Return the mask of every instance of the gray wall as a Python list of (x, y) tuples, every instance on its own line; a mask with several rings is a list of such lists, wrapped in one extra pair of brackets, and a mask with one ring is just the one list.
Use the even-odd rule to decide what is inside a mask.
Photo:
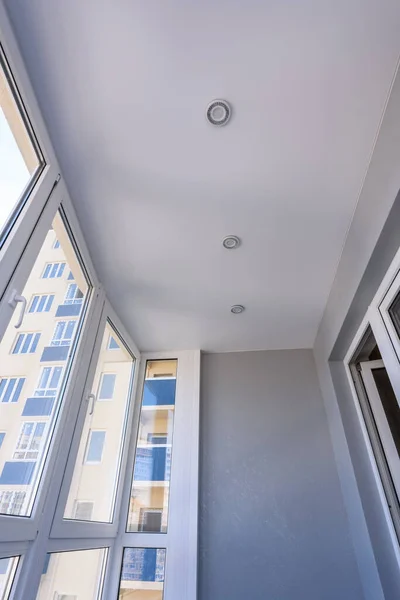
[(214, 354), (204, 355), (202, 363), (200, 454), (199, 596), (200, 600), (362, 600), (363, 595), (342, 499), (325, 413), (318, 385), (312, 352), (307, 350)]

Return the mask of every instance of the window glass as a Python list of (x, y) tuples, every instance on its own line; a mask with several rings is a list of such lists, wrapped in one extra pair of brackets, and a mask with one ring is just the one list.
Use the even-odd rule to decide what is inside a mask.
[(165, 559), (166, 555), (165, 549), (145, 548), (125, 548), (123, 558), (120, 581), (119, 600), (162, 600), (163, 596), (164, 584)]
[(391, 305), (389, 309), (389, 313), (393, 322), (395, 328), (399, 337), (400, 337), (400, 293), (399, 293)]
[[(22, 293), (26, 298), (39, 297), (53, 298), (54, 311), (27, 310), (20, 331), (17, 335), (14, 325), (22, 307), (18, 305), (0, 344), (0, 416), (1, 430), (6, 433), (0, 451), (0, 513), (26, 516), (30, 514), (54, 427), (62, 399), (63, 379), (69, 371), (76, 336), (85, 311), (84, 306), (64, 306), (64, 300), (68, 286), (67, 274), (71, 268), (86, 299), (89, 292), (89, 286), (60, 214), (57, 214), (47, 235)], [(67, 266), (62, 277), (42, 279), (42, 274), (48, 260), (54, 252), (53, 245), (56, 238), (61, 242), (57, 252)], [(54, 332), (59, 330), (59, 322), (66, 323), (57, 339), (58, 345), (54, 346)], [(73, 314), (67, 312), (73, 309)]]
[[(64, 518), (69, 519), (77, 518), (75, 510), (78, 502), (89, 500), (94, 503), (90, 515), (86, 515), (85, 520), (107, 522), (111, 522), (112, 518), (123, 443), (126, 432), (126, 420), (131, 391), (134, 361), (124, 344), (108, 321), (102, 337), (101, 347), (93, 384), (93, 389), (96, 401), (89, 403), (76, 462), (65, 511)], [(110, 334), (118, 341), (118, 350), (109, 348)]]
[(147, 361), (141, 408), (138, 441), (136, 451), (133, 480), (130, 502), (127, 531), (167, 532), (169, 492), (172, 452), (172, 443), (176, 385), (177, 364), (176, 360)]
[(19, 561), (19, 557), (12, 557), (0, 559), (0, 600), (8, 600), (12, 586)]
[(24, 192), (32, 181), (36, 178), (43, 164), (28, 132), (24, 116), (19, 108), (20, 104), (14, 84), (11, 79), (10, 75), (7, 71), (0, 46), (0, 244), (4, 241), (7, 228), (12, 222), (21, 207), (21, 200), (24, 196)]
[(105, 565), (107, 557), (107, 549), (98, 549), (57, 553), (51, 553), (41, 578), (36, 600), (100, 600), (102, 591)]

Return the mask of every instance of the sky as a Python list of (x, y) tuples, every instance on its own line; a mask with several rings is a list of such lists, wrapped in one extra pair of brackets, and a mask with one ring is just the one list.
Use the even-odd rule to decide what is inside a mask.
[(25, 164), (21, 153), (17, 145), (1, 107), (0, 108), (0, 231), (2, 230), (11, 212), (18, 200), (25, 186), (28, 182), (30, 178), (29, 172)]

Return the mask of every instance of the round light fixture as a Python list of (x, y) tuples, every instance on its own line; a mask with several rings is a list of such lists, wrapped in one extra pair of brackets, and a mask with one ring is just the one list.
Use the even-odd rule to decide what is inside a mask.
[(241, 314), (245, 309), (246, 308), (242, 305), (233, 305), (230, 310), (231, 310), (231, 313), (236, 314)]
[(223, 239), (222, 243), (223, 247), (229, 250), (238, 248), (240, 246), (241, 242), (240, 238), (238, 236), (232, 235), (228, 235)]
[(208, 105), (206, 115), (209, 122), (213, 125), (218, 126), (222, 126), (226, 124), (229, 120), (231, 115), (231, 108), (229, 104), (225, 100), (217, 99), (214, 100)]

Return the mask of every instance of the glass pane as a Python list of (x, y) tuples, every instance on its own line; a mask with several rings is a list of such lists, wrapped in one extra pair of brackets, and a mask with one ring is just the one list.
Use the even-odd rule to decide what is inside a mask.
[[(19, 304), (0, 344), (0, 415), (1, 431), (5, 433), (0, 450), (0, 513), (25, 516), (30, 515), (38, 484), (61, 403), (64, 385), (71, 363), (76, 336), (86, 307), (65, 305), (64, 300), (68, 286), (67, 275), (71, 268), (87, 301), (89, 286), (60, 214), (57, 214), (47, 235), (22, 293), (27, 299), (43, 294), (55, 297), (50, 310), (39, 312), (26, 312), (20, 330), (16, 331), (14, 324), (21, 308)], [(63, 346), (53, 346), (54, 333), (58, 320), (66, 316), (74, 320), (74, 333)], [(62, 277), (50, 279), (42, 277), (46, 263), (54, 259), (68, 265)], [(53, 249), (55, 237), (60, 241), (60, 247)], [(74, 314), (68, 313), (73, 308)]]
[(53, 553), (48, 556), (37, 593), (36, 600), (97, 600), (101, 598), (107, 553), (107, 549), (99, 549), (57, 553)]
[(372, 373), (382, 404), (393, 438), (394, 443), (397, 449), (398, 454), (400, 457), (400, 408), (386, 370), (383, 366), (382, 368), (372, 369)]
[(12, 557), (0, 559), (0, 600), (7, 600), (9, 597), (18, 564), (19, 561), (19, 557)]
[(166, 555), (165, 549), (143, 548), (125, 548), (123, 558), (121, 573), (119, 596), (119, 600), (162, 600), (163, 596), (164, 584), (165, 559)]
[(393, 322), (395, 328), (399, 337), (400, 337), (400, 295), (399, 293), (392, 304), (389, 309), (389, 313)]
[[(89, 407), (87, 412), (65, 512), (63, 518), (93, 521), (112, 522), (117, 482), (118, 478), (122, 449), (126, 431), (126, 421), (133, 377), (134, 360), (111, 325), (107, 323), (104, 332), (93, 385), (93, 393), (96, 398), (93, 410)], [(110, 334), (118, 341), (118, 350), (109, 348)], [(83, 511), (82, 503), (92, 508)]]
[(128, 519), (127, 530), (131, 532), (167, 532), (169, 492), (172, 452), (172, 443), (176, 385), (177, 364), (176, 360), (147, 361), (141, 409), (138, 440), (135, 461)]
[(0, 48), (0, 241), (7, 225), (12, 219), (13, 214), (18, 211), (20, 198), (30, 182), (38, 172), (41, 162), (29, 134), (19, 107), (16, 101), (17, 94), (15, 88), (11, 89), (10, 84), (11, 79), (6, 71)]

